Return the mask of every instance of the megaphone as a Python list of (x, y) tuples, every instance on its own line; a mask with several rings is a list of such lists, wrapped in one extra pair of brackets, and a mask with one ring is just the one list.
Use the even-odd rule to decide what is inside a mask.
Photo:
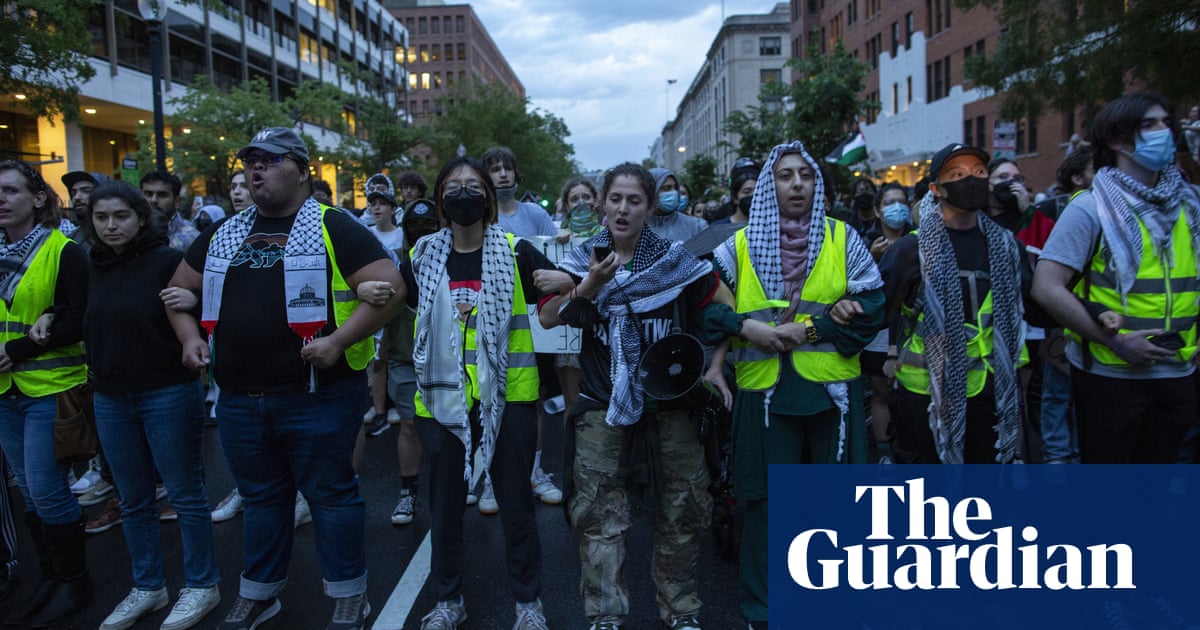
[(697, 338), (684, 333), (674, 332), (651, 344), (643, 354), (638, 367), (638, 376), (646, 394), (659, 401), (683, 400), (694, 408), (701, 408), (720, 398), (711, 385), (703, 379), (705, 364), (704, 348)]

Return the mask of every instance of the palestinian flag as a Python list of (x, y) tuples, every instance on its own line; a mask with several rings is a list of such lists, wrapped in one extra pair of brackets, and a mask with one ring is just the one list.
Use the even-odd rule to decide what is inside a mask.
[(828, 163), (834, 163), (847, 166), (866, 160), (867, 156), (867, 151), (865, 139), (861, 132), (858, 132), (838, 147), (829, 155), (825, 158)]

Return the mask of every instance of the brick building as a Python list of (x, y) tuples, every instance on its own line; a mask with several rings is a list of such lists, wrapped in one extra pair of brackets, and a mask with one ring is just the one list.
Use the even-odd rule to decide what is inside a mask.
[(1034, 192), (1044, 191), (1053, 183), (1055, 170), (1063, 157), (1068, 140), (1073, 133), (1083, 134), (1082, 116), (1075, 113), (1046, 112), (1034, 119), (1002, 120), (999, 114), (1001, 101), (965, 79), (965, 62), (973, 56), (993, 54), (998, 48), (1003, 29), (991, 11), (981, 6), (965, 11), (955, 6), (953, 0), (791, 0), (791, 53), (800, 57), (811, 42), (823, 52), (831, 51), (840, 39), (847, 51), (870, 65), (864, 96), (881, 104), (861, 124), (870, 157), (863, 168), (880, 181), (897, 181), (910, 185), (927, 172), (928, 162), (933, 153), (949, 142), (962, 142), (979, 147), (995, 155), (997, 133), (1005, 135), (1013, 145), (1011, 130), (1015, 130), (1015, 157)]

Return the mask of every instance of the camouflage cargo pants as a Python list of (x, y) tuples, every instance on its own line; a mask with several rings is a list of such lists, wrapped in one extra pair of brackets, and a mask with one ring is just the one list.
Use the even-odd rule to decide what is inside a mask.
[[(590, 621), (607, 620), (622, 622), (629, 612), (628, 590), (623, 575), (625, 535), (631, 525), (624, 472), (620, 467), (623, 430), (606, 424), (604, 410), (586, 412), (574, 420), (575, 442), (574, 478), (575, 490), (568, 507), (572, 523), (581, 533), (580, 551), (582, 566), (580, 589), (585, 614)], [(684, 412), (663, 412), (641, 421), (657, 421), (649, 435), (657, 436), (661, 475), (656, 476), (655, 494), (657, 502), (651, 572), (657, 588), (657, 601), (661, 618), (698, 611), (701, 604), (697, 590), (696, 569), (702, 535), (710, 526), (713, 500), (708, 492), (709, 477), (696, 431), (698, 425)]]

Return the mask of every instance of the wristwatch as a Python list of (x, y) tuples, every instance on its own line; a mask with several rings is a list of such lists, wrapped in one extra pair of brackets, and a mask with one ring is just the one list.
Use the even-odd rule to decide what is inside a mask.
[(818, 341), (818, 332), (815, 326), (812, 316), (806, 316), (804, 320), (806, 328), (805, 329), (805, 333), (809, 344), (816, 344)]

